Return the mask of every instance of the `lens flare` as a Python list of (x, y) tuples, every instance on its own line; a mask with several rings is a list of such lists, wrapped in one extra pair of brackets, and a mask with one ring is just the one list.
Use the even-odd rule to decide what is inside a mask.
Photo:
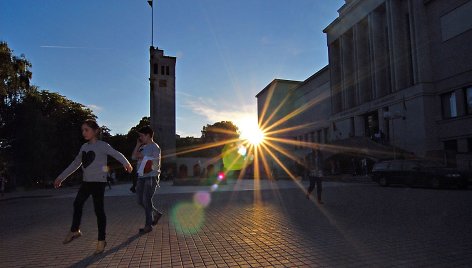
[(176, 231), (181, 234), (188, 235), (194, 234), (199, 232), (204, 224), (205, 212), (203, 207), (199, 205), (192, 202), (184, 202), (176, 205), (172, 208), (170, 214), (171, 218), (171, 222), (175, 227)]
[(250, 144), (256, 146), (263, 142), (264, 140), (264, 133), (260, 128), (257, 122), (257, 118), (253, 120), (248, 118), (242, 120), (238, 123), (237, 124), (241, 134), (240, 133), (240, 138), (243, 140), (247, 140)]
[(199, 205), (203, 207), (207, 207), (210, 203), (211, 202), (211, 198), (210, 193), (202, 191), (200, 191), (195, 193), (193, 199), (195, 204)]
[(238, 153), (242, 156), (246, 156), (247, 152), (247, 148), (243, 145), (239, 145), (238, 148)]

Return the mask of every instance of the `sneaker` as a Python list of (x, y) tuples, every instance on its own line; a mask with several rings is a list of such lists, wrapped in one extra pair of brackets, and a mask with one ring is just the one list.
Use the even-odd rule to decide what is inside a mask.
[(94, 255), (100, 254), (103, 253), (107, 244), (106, 241), (102, 240), (99, 240), (97, 243), (97, 247), (94, 253)]
[(153, 213), (153, 217), (152, 226), (158, 225), (157, 224), (159, 220), (162, 216), (163, 214), (160, 212), (156, 210), (154, 210)]
[(152, 227), (150, 226), (145, 226), (144, 228), (140, 228), (139, 230), (139, 234), (144, 234), (148, 233), (152, 231)]
[(75, 232), (72, 232), (72, 231), (67, 234), (63, 242), (63, 244), (65, 244), (69, 243), (75, 239), (80, 237), (81, 235), (82, 237), (82, 234), (80, 230), (79, 230)]
[(136, 193), (136, 188), (134, 186), (130, 188), (130, 190), (132, 193)]

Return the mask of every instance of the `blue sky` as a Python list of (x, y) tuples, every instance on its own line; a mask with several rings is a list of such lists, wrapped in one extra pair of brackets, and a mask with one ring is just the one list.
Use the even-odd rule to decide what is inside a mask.
[[(337, 15), (337, 11), (345, 1), (338, 0), (159, 0), (154, 0), (155, 38), (154, 43), (168, 55), (177, 57), (176, 78), (176, 92), (177, 134), (199, 136), (202, 126), (222, 120), (256, 120), (257, 115), (255, 95), (275, 78), (303, 80), (327, 64), (326, 36), (321, 32)], [(80, 0), (0, 0), (0, 40), (7, 42), (17, 55), (24, 54), (33, 64), (33, 83), (41, 88), (60, 93), (73, 100), (91, 107), (98, 116), (99, 123), (107, 126), (115, 133), (125, 133), (144, 116), (149, 116), (149, 48), (151, 41), (151, 9), (145, 0)]]

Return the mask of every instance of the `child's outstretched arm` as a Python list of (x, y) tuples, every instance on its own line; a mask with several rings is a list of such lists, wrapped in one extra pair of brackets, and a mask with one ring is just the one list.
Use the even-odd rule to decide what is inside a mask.
[(71, 164), (58, 176), (54, 182), (54, 186), (56, 189), (60, 187), (63, 181), (79, 168), (82, 164), (82, 162), (81, 149)]
[(124, 169), (129, 173), (131, 173), (133, 169), (132, 166), (123, 154), (113, 148), (108, 144), (106, 144), (105, 147), (106, 153), (114, 158), (118, 161), (123, 164)]

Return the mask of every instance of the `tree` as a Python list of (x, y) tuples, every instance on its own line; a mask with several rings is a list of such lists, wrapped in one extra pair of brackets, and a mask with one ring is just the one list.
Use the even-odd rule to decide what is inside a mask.
[(80, 129), (84, 120), (89, 119), (97, 119), (93, 112), (83, 105), (72, 101), (57, 93), (53, 93), (48, 91), (31, 91), (24, 95), (21, 102), (17, 106), (15, 110), (16, 118), (12, 124), (14, 131), (14, 138), (11, 148), (11, 160), (12, 158), (11, 170), (16, 174), (18, 179), (17, 183), (22, 185), (29, 186), (40, 181), (50, 181), (56, 177), (75, 157), (84, 141), (82, 137)]
[(0, 95), (2, 108), (19, 102), (20, 98), (30, 89), (30, 80), (32, 77), (32, 73), (29, 68), (33, 67), (23, 54), (19, 57), (13, 55), (13, 51), (9, 48), (6, 42), (0, 42)]
[(221, 155), (224, 144), (223, 144), (239, 138), (239, 134), (238, 127), (230, 121), (221, 121), (215, 123), (211, 125), (208, 124), (204, 126), (201, 132), (202, 133), (201, 140), (202, 143), (208, 145), (222, 143), (221, 145), (215, 146), (205, 150), (201, 153), (206, 157), (215, 157)]
[(30, 85), (30, 80), (32, 76), (30, 69), (32, 65), (23, 55), (19, 57), (13, 55), (13, 51), (8, 46), (6, 42), (0, 42), (0, 173), (4, 173), (8, 172), (9, 166), (10, 153), (12, 148), (12, 142), (14, 138), (14, 125), (11, 123), (14, 122), (16, 117), (15, 110), (22, 97), (27, 92), (33, 88)]
[(208, 125), (204, 126), (201, 132), (202, 134), (201, 138), (204, 143), (208, 143), (222, 141), (226, 140), (235, 139), (239, 137), (238, 128), (235, 124), (230, 121), (221, 121), (215, 123), (212, 125), (206, 124)]

